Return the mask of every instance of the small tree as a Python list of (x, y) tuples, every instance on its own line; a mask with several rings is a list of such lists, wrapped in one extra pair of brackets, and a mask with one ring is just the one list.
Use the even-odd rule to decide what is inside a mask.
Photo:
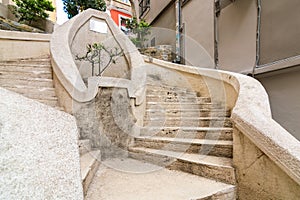
[(64, 5), (64, 10), (68, 15), (68, 17), (69, 19), (73, 17), (79, 13), (89, 8), (92, 8), (97, 10), (104, 11), (106, 10), (106, 2), (103, 0), (62, 0)]
[(142, 19), (140, 22), (138, 22), (136, 17), (131, 18), (133, 19), (128, 19), (126, 22), (126, 28), (128, 28), (130, 32), (132, 32), (136, 37), (131, 39), (134, 44), (139, 48), (143, 48), (145, 47), (144, 44), (147, 40), (146, 36), (150, 34), (150, 28), (151, 28), (149, 24)]
[(13, 0), (16, 4), (17, 7), (14, 13), (17, 18), (19, 18), (19, 21), (22, 22), (27, 22), (30, 24), (34, 21), (38, 20), (39, 19), (45, 19), (49, 17), (49, 14), (46, 13), (46, 11), (50, 11), (51, 12), (55, 10), (55, 8), (53, 7), (51, 2), (47, 0)]
[[(93, 45), (89, 44), (87, 46), (87, 51), (85, 55), (81, 57), (77, 55), (75, 59), (78, 60), (82, 61), (82, 60), (90, 62), (92, 66), (92, 76), (94, 76), (94, 71), (97, 64), (99, 73), (95, 75), (100, 77), (105, 70), (111, 63), (115, 64), (117, 59), (121, 56), (123, 55), (123, 51), (121, 50), (117, 47), (108, 49), (110, 48), (105, 47), (102, 43), (94, 43)], [(105, 58), (108, 58), (108, 61), (105, 62)]]

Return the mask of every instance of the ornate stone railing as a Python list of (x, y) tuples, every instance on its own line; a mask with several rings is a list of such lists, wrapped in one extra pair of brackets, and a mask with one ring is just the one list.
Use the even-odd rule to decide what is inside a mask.
[[(89, 9), (76, 16), (61, 26), (56, 28), (52, 36), (50, 46), (53, 70), (55, 75), (63, 87), (68, 93), (72, 99), (78, 102), (86, 102), (91, 100), (98, 94), (98, 87), (116, 87), (127, 88), (129, 97), (135, 99), (136, 104), (142, 104), (144, 96), (145, 73), (143, 73), (143, 69), (144, 62), (137, 49), (132, 43), (118, 28), (107, 14), (95, 10)], [(127, 62), (130, 67), (130, 80), (126, 79), (109, 77), (92, 77), (88, 78), (88, 87), (86, 86), (76, 65), (72, 53), (71, 46), (76, 35), (80, 28), (92, 18), (104, 21), (111, 32), (114, 39), (122, 49)], [(85, 43), (81, 48), (85, 48)]]

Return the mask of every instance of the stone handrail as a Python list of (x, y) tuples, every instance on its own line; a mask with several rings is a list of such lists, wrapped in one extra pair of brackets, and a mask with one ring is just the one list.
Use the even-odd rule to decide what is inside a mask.
[(233, 108), (231, 117), (236, 127), (245, 135), (264, 153), (279, 167), (300, 186), (300, 142), (296, 139), (287, 131), (276, 122), (272, 118), (268, 96), (262, 85), (256, 80), (250, 77), (244, 75), (218, 70), (207, 69), (180, 65), (167, 62), (151, 58), (144, 56), (145, 61), (162, 67), (192, 74), (196, 74), (205, 77), (216, 79), (231, 85), (238, 95), (234, 108)]
[[(128, 38), (118, 28), (109, 16), (105, 13), (96, 10), (88, 9), (73, 18), (64, 24), (56, 28), (52, 36), (50, 44), (51, 60), (54, 72), (63, 86), (73, 99), (79, 102), (86, 102), (91, 100), (98, 94), (98, 87), (104, 86), (107, 87), (120, 87), (127, 88), (130, 97), (135, 99), (138, 105), (143, 102), (145, 86), (146, 76), (142, 69), (144, 64), (144, 62), (137, 49)], [(88, 88), (84, 83), (79, 71), (74, 61), (70, 47), (78, 31), (89, 19), (94, 18), (104, 20), (108, 25), (114, 38), (123, 50), (126, 59), (130, 67), (131, 73), (130, 81), (124, 79), (103, 77), (92, 77), (88, 79)]]

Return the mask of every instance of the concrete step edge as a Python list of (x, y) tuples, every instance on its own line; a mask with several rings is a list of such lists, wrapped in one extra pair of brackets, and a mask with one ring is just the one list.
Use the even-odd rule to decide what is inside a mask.
[(17, 85), (11, 86), (13, 85), (8, 85), (2, 84), (1, 87), (8, 88), (26, 89), (31, 90), (31, 89), (34, 90), (49, 91), (55, 91), (55, 88), (53, 87), (39, 86), (41, 87), (37, 86), (21, 85), (15, 84)]
[(87, 192), (90, 184), (92, 181), (95, 174), (99, 167), (101, 157), (100, 150), (93, 150), (95, 151), (91, 151), (85, 154), (80, 157), (81, 171), (81, 175), (84, 193), (86, 195)]
[(200, 131), (233, 131), (233, 128), (225, 127), (189, 127), (191, 126), (185, 127), (179, 127), (173, 126), (175, 127), (169, 126), (167, 127), (143, 127), (140, 129), (149, 130), (183, 130)]
[(191, 153), (178, 152), (163, 150), (147, 148), (139, 147), (133, 147), (129, 149), (129, 154), (132, 158), (152, 163), (157, 165), (166, 167), (172, 170), (177, 170), (188, 173), (200, 176), (222, 182), (229, 184), (236, 184), (235, 171), (233, 164), (232, 158), (218, 157), (214, 156), (202, 155)]
[[(132, 151), (143, 152), (161, 155), (170, 157), (187, 162), (198, 164), (202, 164), (209, 165), (217, 167), (221, 167), (230, 169), (234, 169), (232, 165), (232, 161), (232, 159), (230, 158), (219, 157), (207, 155), (205, 155), (202, 157), (215, 158), (215, 160), (219, 160), (218, 162), (210, 161), (205, 161), (200, 159), (198, 160), (189, 159), (188, 157), (184, 157), (184, 155), (188, 155), (189, 153), (176, 152), (164, 150), (160, 150), (147, 148), (141, 147), (130, 147), (129, 150)], [(202, 155), (194, 154), (197, 155), (198, 157)], [(231, 163), (231, 164), (227, 164), (230, 163)]]
[(236, 200), (237, 198), (237, 194), (236, 196), (237, 189), (235, 185), (231, 185), (231, 187), (218, 191), (212, 194), (206, 196), (206, 197), (197, 198), (194, 200)]
[(159, 142), (168, 143), (172, 143), (176, 144), (177, 143), (185, 144), (202, 145), (208, 145), (227, 146), (232, 147), (233, 145), (233, 141), (223, 140), (219, 140), (201, 139), (196, 139), (190, 138), (192, 139), (184, 138), (174, 138), (151, 136), (138, 136), (140, 137), (135, 137), (135, 140), (146, 141)]
[(36, 78), (26, 77), (22, 77), (16, 78), (18, 77), (14, 78), (7, 78), (0, 76), (0, 80), (6, 80), (15, 81), (13, 80), (25, 81), (40, 82), (53, 82), (53, 79), (51, 78)]

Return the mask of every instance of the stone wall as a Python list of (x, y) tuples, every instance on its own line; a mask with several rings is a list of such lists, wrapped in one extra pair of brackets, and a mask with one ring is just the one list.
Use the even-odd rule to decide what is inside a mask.
[(168, 61), (172, 62), (174, 59), (174, 53), (171, 45), (157, 45), (159, 46), (144, 48), (146, 49), (141, 49), (140, 52), (145, 55), (148, 56), (158, 59), (166, 61)]
[(80, 130), (80, 135), (81, 139), (91, 139), (93, 148), (100, 148), (103, 159), (114, 157), (118, 157), (127, 156), (127, 149), (131, 143), (132, 136), (136, 121), (135, 117), (133, 116), (131, 103), (126, 89), (110, 88), (101, 88), (96, 98), (90, 102), (82, 103), (80, 108), (74, 114), (77, 120), (77, 123)]

